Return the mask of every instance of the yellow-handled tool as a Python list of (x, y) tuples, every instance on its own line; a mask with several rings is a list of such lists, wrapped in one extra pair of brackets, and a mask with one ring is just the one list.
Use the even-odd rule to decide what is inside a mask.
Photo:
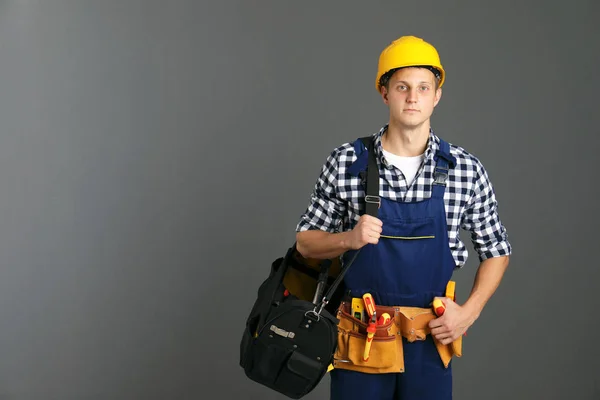
[(376, 331), (376, 327), (375, 323), (371, 322), (370, 322), (367, 328), (367, 336), (364, 353), (363, 354), (363, 361), (367, 362), (369, 360), (370, 352), (371, 345)]
[(439, 298), (435, 298), (433, 301), (433, 309), (436, 315), (439, 317), (443, 315), (445, 311), (445, 307), (443, 303)]
[(452, 300), (455, 301), (455, 282), (451, 280), (450, 280), (447, 285), (445, 295)]
[(377, 318), (376, 313), (375, 303), (373, 298), (370, 293), (366, 293), (363, 295), (363, 299), (366, 311), (369, 316), (369, 324), (367, 328), (367, 335), (363, 357), (363, 361), (367, 362), (369, 358), (371, 345), (376, 331)]
[(366, 293), (361, 297), (363, 297), (364, 305), (369, 318), (370, 321), (376, 313), (375, 304), (374, 300), (371, 294), (370, 293)]
[(365, 322), (364, 317), (364, 303), (362, 299), (360, 298), (353, 298), (352, 301), (352, 314), (354, 318), (362, 322)]
[[(440, 298), (435, 298), (432, 305), (434, 310), (435, 314), (439, 317), (443, 315), (445, 311), (445, 307), (443, 303)], [(455, 302), (455, 281), (450, 280), (447, 285), (446, 289), (445, 296)]]
[(384, 325), (388, 323), (390, 321), (391, 317), (388, 313), (384, 313), (378, 318), (377, 325)]

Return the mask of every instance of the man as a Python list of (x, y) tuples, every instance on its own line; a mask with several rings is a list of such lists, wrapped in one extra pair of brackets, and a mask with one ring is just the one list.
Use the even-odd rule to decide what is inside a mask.
[[(334, 369), (331, 373), (331, 399), (360, 399), (443, 400), (452, 398), (451, 363), (447, 366), (442, 363), (435, 345), (449, 345), (462, 336), (477, 319), (486, 303), (496, 290), (508, 265), (511, 248), (498, 214), (496, 197), (486, 171), (480, 161), (461, 147), (447, 143), (436, 135), (430, 125), (430, 117), (441, 98), (445, 75), (437, 50), (430, 44), (415, 36), (404, 36), (391, 43), (380, 55), (376, 83), (376, 87), (389, 111), (389, 122), (373, 135), (380, 180), (379, 189), (380, 202), (377, 217), (365, 215), (365, 191), (355, 165), (366, 165), (367, 150), (362, 151), (359, 141), (344, 144), (333, 151), (324, 164), (307, 209), (297, 227), (297, 250), (306, 258), (327, 259), (344, 256), (362, 249), (343, 280), (351, 297), (360, 297), (367, 292), (373, 295), (376, 305), (430, 308), (434, 298), (441, 298), (447, 311), (440, 317), (433, 316), (429, 323), (426, 339), (410, 342), (403, 338), (404, 373), (364, 373), (348, 367)], [(467, 251), (459, 236), (460, 227), (468, 231), (480, 262), (470, 296), (461, 305), (443, 296), (453, 271), (463, 266), (467, 259)]]

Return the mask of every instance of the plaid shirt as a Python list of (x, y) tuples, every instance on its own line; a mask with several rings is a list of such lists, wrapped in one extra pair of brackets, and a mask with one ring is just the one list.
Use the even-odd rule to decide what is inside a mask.
[[(507, 239), (506, 231), (500, 220), (497, 210), (497, 202), (492, 185), (482, 164), (477, 158), (460, 147), (450, 144), (450, 152), (456, 159), (456, 166), (450, 170), (444, 195), (450, 249), (458, 268), (463, 267), (469, 254), (459, 235), (460, 227), (469, 232), (474, 248), (478, 252), (479, 260), (511, 254), (511, 246)], [(301, 231), (318, 229), (329, 232), (336, 232), (352, 230), (364, 212), (364, 190), (358, 177), (350, 174), (347, 169), (357, 159), (352, 143), (345, 143), (331, 153), (323, 166), (313, 191), (308, 207), (297, 226), (296, 231)], [(387, 161), (382, 152), (381, 136), (387, 128), (387, 124), (376, 135), (376, 152), (380, 178), (380, 196), (391, 200), (407, 202), (418, 201), (431, 197), (434, 168), (434, 156), (440, 145), (440, 140), (431, 129), (424, 162), (420, 167), (411, 186), (407, 188), (407, 183), (401, 171)]]

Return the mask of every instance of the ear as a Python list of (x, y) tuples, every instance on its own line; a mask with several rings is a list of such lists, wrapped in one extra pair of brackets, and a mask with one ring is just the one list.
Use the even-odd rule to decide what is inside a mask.
[(434, 102), (434, 108), (438, 104), (442, 96), (442, 88), (438, 88), (436, 91)]
[(381, 94), (384, 104), (389, 105), (388, 95), (388, 91), (387, 91), (386, 87), (382, 86), (381, 89)]

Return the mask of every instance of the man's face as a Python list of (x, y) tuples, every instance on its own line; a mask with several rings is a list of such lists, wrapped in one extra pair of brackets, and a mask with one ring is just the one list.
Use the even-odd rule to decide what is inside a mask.
[(427, 121), (428, 121), (441, 97), (441, 88), (436, 89), (436, 83), (434, 74), (429, 69), (409, 67), (396, 71), (389, 81), (388, 88), (382, 87), (382, 97), (385, 104), (389, 106), (391, 120), (400, 126), (411, 129), (417, 128)]

